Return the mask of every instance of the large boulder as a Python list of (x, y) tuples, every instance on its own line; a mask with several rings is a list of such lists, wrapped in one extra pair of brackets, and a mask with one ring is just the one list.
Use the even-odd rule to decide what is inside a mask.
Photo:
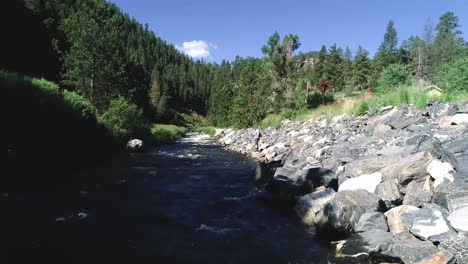
[(373, 194), (377, 186), (381, 183), (382, 179), (382, 177), (381, 173), (377, 172), (376, 173), (370, 174), (348, 179), (344, 181), (340, 186), (339, 184), (339, 191), (351, 190), (349, 191), (355, 190), (362, 189), (367, 191)]
[(414, 237), (409, 231), (405, 224), (403, 223), (402, 216), (405, 213), (414, 211), (418, 210), (418, 208), (413, 206), (405, 205), (401, 205), (391, 209), (385, 213), (390, 232), (396, 237), (399, 239), (404, 240), (409, 240), (414, 239)]
[(453, 256), (449, 254), (442, 251), (439, 251), (439, 252), (428, 257), (423, 259), (423, 260), (417, 262), (416, 264), (447, 264), (454, 263), (453, 261), (455, 260)]
[(271, 163), (258, 162), (253, 177), (254, 182), (260, 184), (266, 184), (270, 182), (272, 180), (276, 170), (280, 165), (281, 167), (281, 162), (269, 162)]
[(335, 191), (331, 188), (327, 188), (327, 189), (315, 192), (302, 196), (297, 202), (295, 207), (295, 211), (300, 218), (302, 222), (308, 225), (314, 225), (316, 222), (316, 214), (323, 208), (325, 204), (335, 196)]
[(392, 208), (396, 206), (401, 205), (403, 197), (400, 192), (399, 187), (395, 180), (390, 180), (382, 182), (378, 185), (377, 186), (374, 193), (381, 198), (384, 202), (387, 208)]
[(342, 264), (376, 263), (389, 262), (393, 263), (401, 261), (398, 257), (382, 255), (381, 252), (388, 251), (390, 247), (395, 241), (394, 237), (389, 232), (378, 230), (373, 230), (365, 232), (351, 235), (348, 239), (340, 241), (332, 242), (329, 254), (329, 263)]
[(454, 232), (447, 223), (441, 211), (427, 208), (425, 209), (419, 209), (402, 214), (401, 218), (406, 227), (414, 235), (419, 238), (423, 240), (427, 240), (437, 242), (443, 241), (448, 239), (455, 234)]
[(127, 142), (127, 149), (130, 151), (134, 152), (143, 150), (143, 141), (139, 139), (133, 139)]
[(413, 264), (423, 260), (434, 255), (439, 252), (438, 248), (428, 241), (412, 240), (406, 240), (404, 241), (398, 241), (394, 243), (389, 245), (388, 249), (381, 252), (382, 255), (389, 257), (393, 257), (398, 259), (402, 262), (408, 264)]
[(433, 202), (438, 204), (451, 212), (453, 212), (461, 208), (468, 207), (468, 182), (463, 182), (455, 181), (452, 183), (445, 183), (439, 186), (436, 190), (433, 198)]
[(383, 168), (395, 163), (401, 160), (401, 157), (397, 156), (370, 156), (365, 158), (351, 162), (345, 166), (345, 172), (351, 177), (355, 177), (368, 174), (371, 174), (378, 171)]
[(349, 234), (353, 232), (358, 222), (363, 214), (368, 213), (383, 211), (385, 210), (385, 206), (382, 200), (376, 195), (365, 190), (356, 190), (352, 191), (341, 191), (337, 193), (334, 198), (330, 200), (316, 216), (316, 220), (318, 229), (323, 231), (326, 230), (336, 234)]
[(420, 152), (408, 156), (380, 170), (382, 174), (384, 181), (389, 180), (397, 179), (398, 183), (405, 186), (409, 183), (414, 180), (423, 181), (428, 174), (427, 171), (427, 167), (433, 158), (429, 152)]
[(388, 227), (386, 218), (384, 214), (380, 212), (375, 212), (371, 213), (366, 213), (362, 215), (359, 221), (356, 226), (355, 231), (358, 232), (363, 232), (375, 230), (379, 230), (387, 232), (388, 231)]
[(458, 113), (454, 115), (451, 120), (451, 123), (456, 125), (467, 124), (468, 124), (468, 113)]

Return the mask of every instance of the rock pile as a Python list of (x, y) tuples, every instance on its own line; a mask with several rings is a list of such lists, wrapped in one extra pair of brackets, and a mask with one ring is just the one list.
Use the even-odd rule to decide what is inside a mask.
[(294, 211), (305, 224), (316, 226), (318, 232), (331, 239), (345, 239), (332, 242), (333, 253), (330, 257), (331, 263), (468, 263), (468, 102), (453, 104), (429, 102), (425, 108), (417, 109), (411, 105), (391, 106), (369, 111), (366, 115), (358, 117), (343, 115), (328, 120), (324, 117), (308, 121), (284, 121), (280, 129), (269, 128), (263, 131), (259, 140), (257, 130), (253, 128), (236, 131), (228, 129), (220, 132), (220, 141), (227, 149), (243, 153), (258, 160), (259, 164), (254, 177), (256, 183), (263, 185), (277, 197), (295, 203)]

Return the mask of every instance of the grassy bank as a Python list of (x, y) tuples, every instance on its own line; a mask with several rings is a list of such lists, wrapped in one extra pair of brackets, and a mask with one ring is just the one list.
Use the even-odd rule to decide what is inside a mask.
[(364, 92), (351, 97), (344, 97), (331, 104), (326, 105), (322, 105), (312, 110), (288, 110), (278, 113), (269, 115), (262, 120), (260, 124), (262, 128), (270, 127), (277, 128), (281, 127), (281, 120), (288, 119), (295, 121), (313, 119), (322, 116), (329, 118), (342, 114), (346, 114), (359, 116), (364, 114), (371, 109), (390, 105), (397, 106), (403, 104), (412, 104), (419, 108), (423, 108), (428, 100), (437, 100), (443, 102), (454, 102), (468, 100), (468, 92), (464, 91), (446, 91), (440, 96), (431, 96), (425, 92), (423, 88), (415, 83), (398, 87), (386, 93), (380, 94), (368, 95)]
[(108, 158), (121, 149), (121, 145), (106, 127), (98, 122), (95, 108), (84, 98), (72, 92), (60, 93), (58, 85), (42, 79), (35, 79), (11, 73), (0, 72), (0, 115), (3, 122), (2, 131), (2, 151), (7, 154), (5, 166), (0, 167), (0, 181), (5, 184), (11, 184), (25, 182), (46, 184), (51, 182), (72, 181), (65, 176), (76, 169), (85, 167)]
[(187, 128), (173, 125), (161, 124), (154, 124), (151, 128), (151, 137), (150, 142), (153, 144), (168, 144), (173, 143), (186, 134), (188, 130)]
[(196, 127), (190, 131), (194, 132), (207, 134), (212, 136), (215, 135), (216, 131), (216, 129), (215, 127), (199, 126), (201, 127)]

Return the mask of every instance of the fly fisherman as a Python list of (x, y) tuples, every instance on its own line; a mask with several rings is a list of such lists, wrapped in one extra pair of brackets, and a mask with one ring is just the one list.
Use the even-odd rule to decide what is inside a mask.
[(262, 136), (262, 135), (261, 131), (259, 127), (257, 127), (255, 134), (255, 141), (256, 151), (260, 150), (259, 149), (259, 141)]

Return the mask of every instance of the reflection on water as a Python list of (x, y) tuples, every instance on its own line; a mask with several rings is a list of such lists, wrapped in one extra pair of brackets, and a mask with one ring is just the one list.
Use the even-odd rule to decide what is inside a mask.
[(237, 263), (324, 263), (328, 249), (316, 240), (314, 230), (301, 225), (288, 209), (278, 207), (268, 194), (252, 185), (251, 178), (255, 163), (239, 154), (226, 151), (209, 141), (207, 136), (193, 134), (178, 143), (160, 147), (152, 151), (134, 154), (126, 161), (105, 169), (98, 169), (91, 173), (101, 174), (105, 172), (111, 180), (80, 186), (79, 190), (12, 194), (3, 199), (5, 206), (4, 229), (0, 241), (7, 246), (6, 262), (2, 263)]

